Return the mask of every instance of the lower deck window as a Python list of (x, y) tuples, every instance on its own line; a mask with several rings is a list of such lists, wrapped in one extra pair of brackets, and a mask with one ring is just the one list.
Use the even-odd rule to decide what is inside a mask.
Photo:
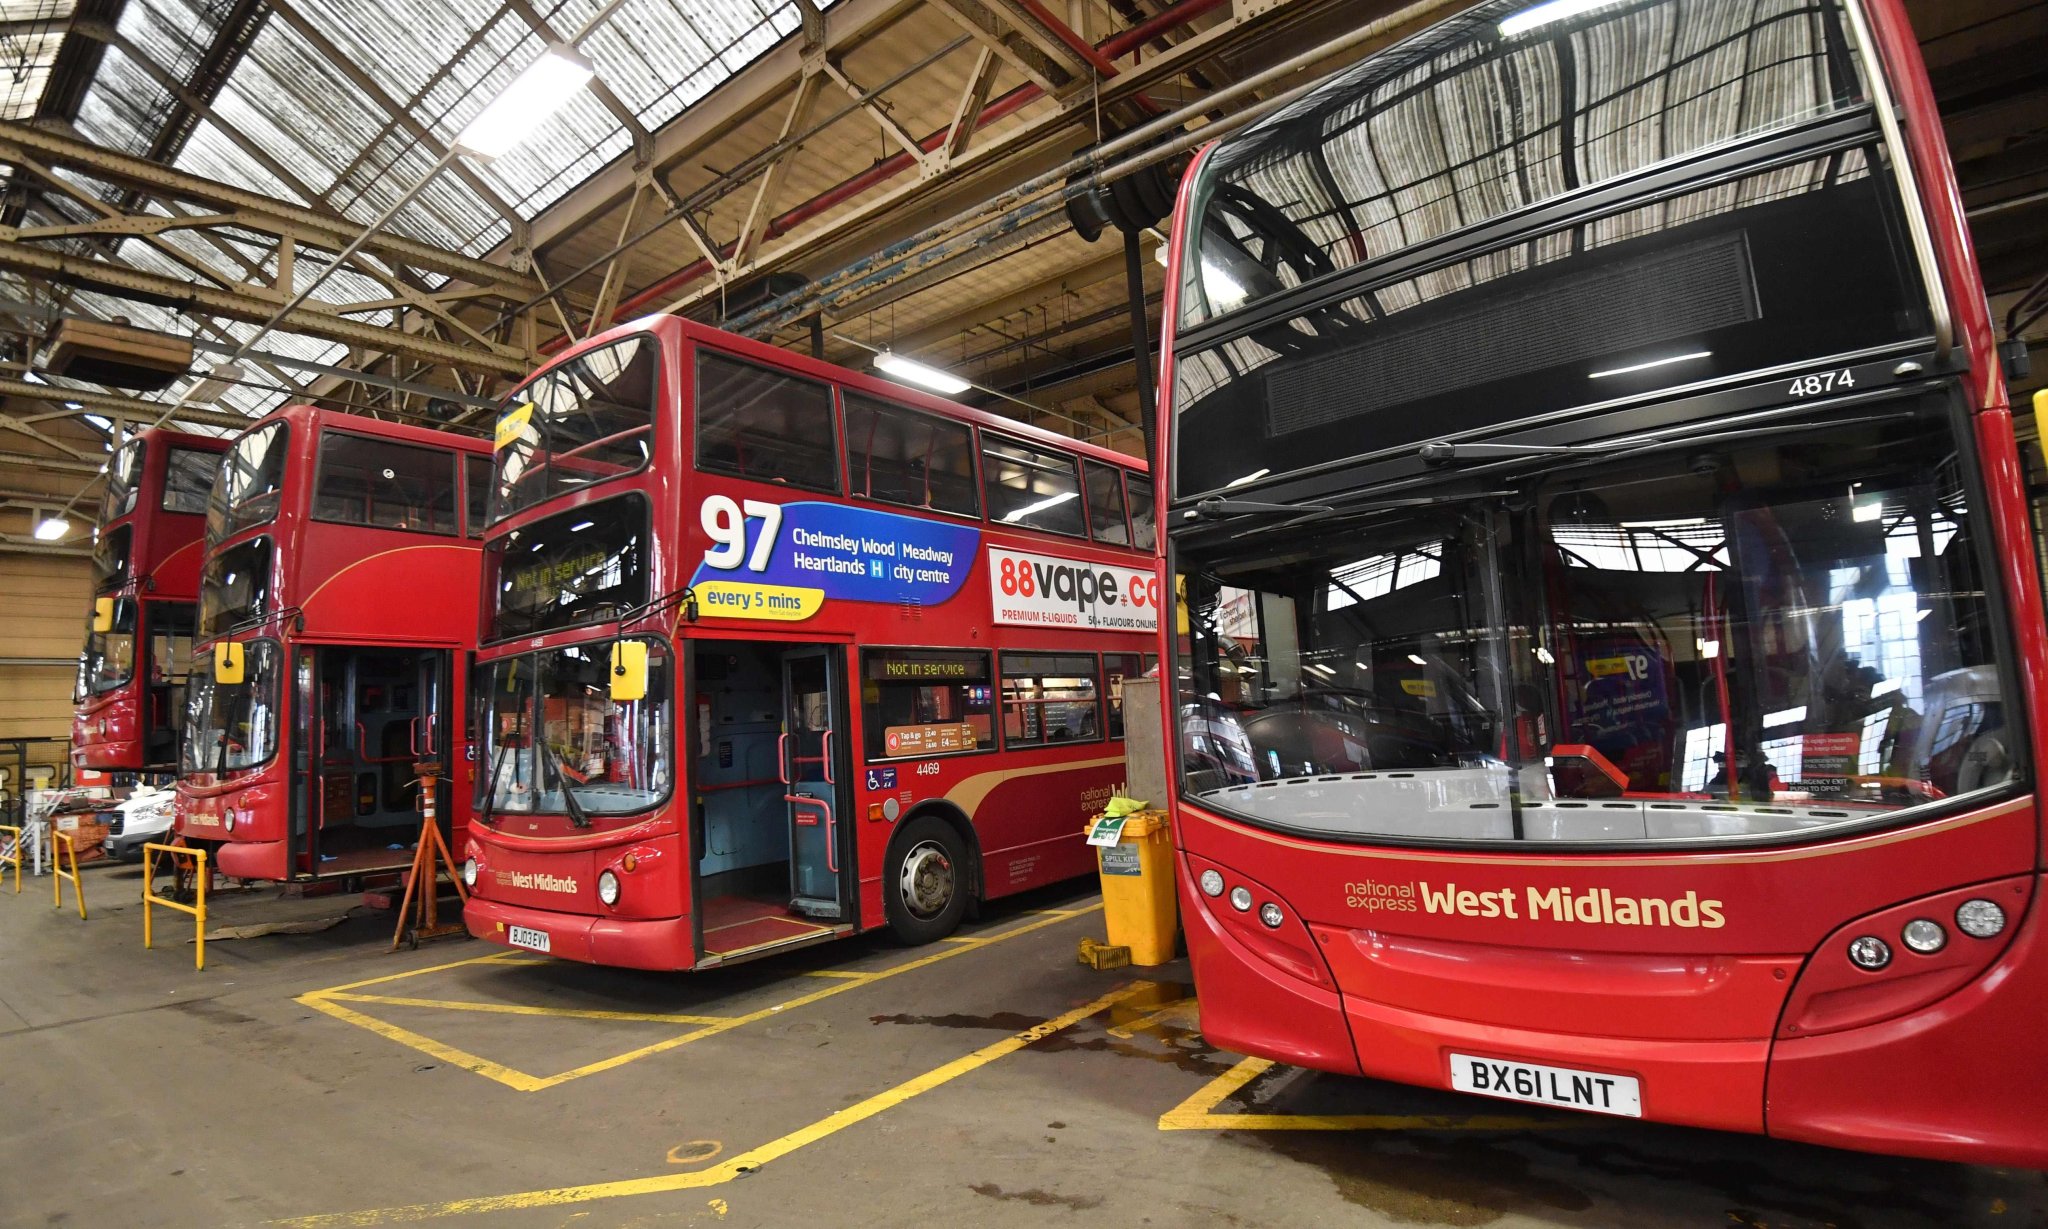
[(1026, 747), (1067, 741), (1094, 741), (1100, 737), (1097, 660), (1090, 654), (1007, 653), (1002, 656), (1004, 740), (1008, 747)]
[(994, 747), (989, 657), (987, 653), (915, 649), (868, 650), (863, 657), (863, 700), (868, 759), (920, 757), (987, 750)]

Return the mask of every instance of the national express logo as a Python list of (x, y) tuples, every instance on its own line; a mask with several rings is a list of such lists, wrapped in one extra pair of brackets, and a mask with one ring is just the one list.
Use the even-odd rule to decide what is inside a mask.
[(494, 872), (495, 881), (499, 886), (524, 890), (573, 895), (580, 889), (575, 877), (561, 876), (546, 873), (513, 871), (500, 869)]
[(1369, 880), (1344, 884), (1347, 906), (1371, 914), (1429, 914), (1491, 919), (1533, 920), (1600, 925), (1717, 929), (1725, 926), (1721, 899), (1702, 899), (1692, 890), (1677, 898), (1624, 896), (1602, 887), (1577, 891), (1563, 886), (1510, 888), (1481, 891), (1460, 888), (1453, 882), (1438, 886), (1429, 882), (1386, 883)]

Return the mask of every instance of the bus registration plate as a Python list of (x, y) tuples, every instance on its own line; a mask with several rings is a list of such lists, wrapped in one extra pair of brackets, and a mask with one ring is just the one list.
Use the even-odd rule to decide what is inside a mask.
[(546, 931), (516, 925), (508, 927), (508, 941), (512, 945), (543, 953), (550, 953), (550, 938)]
[(1453, 1088), (1461, 1092), (1628, 1117), (1642, 1117), (1639, 1081), (1632, 1077), (1528, 1063), (1499, 1060), (1452, 1053), (1450, 1057)]

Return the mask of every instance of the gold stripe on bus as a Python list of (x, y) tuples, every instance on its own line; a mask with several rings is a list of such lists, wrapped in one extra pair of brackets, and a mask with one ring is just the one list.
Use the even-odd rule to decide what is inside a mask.
[(414, 551), (477, 551), (478, 547), (461, 546), (450, 544), (430, 544), (395, 548), (377, 553), (352, 562), (326, 579), (298, 604), (302, 612), (308, 608), (324, 589), (356, 568), (387, 556)]
[(1658, 857), (1616, 858), (1598, 850), (1570, 856), (1516, 857), (1474, 852), (1443, 853), (1388, 847), (1362, 847), (1310, 841), (1267, 833), (1218, 815), (1216, 822), (1232, 823), (1238, 834), (1267, 843), (1312, 852), (1355, 858), (1371, 858), (1389, 861), (1508, 866), (1556, 866), (1603, 869), (1613, 867), (1667, 867), (1681, 861), (1688, 865), (1784, 862), (1835, 856), (1943, 834), (2032, 808), (2035, 796), (2029, 795), (2012, 802), (1911, 829), (1790, 850), (1751, 850), (1712, 854), (1676, 849)]
[(1023, 777), (1066, 771), (1074, 771), (1125, 764), (1126, 756), (1115, 756), (1082, 761), (1049, 764), (1026, 768), (990, 771), (965, 778), (944, 795), (944, 800), (957, 805), (971, 820), (983, 800), (1001, 783)]

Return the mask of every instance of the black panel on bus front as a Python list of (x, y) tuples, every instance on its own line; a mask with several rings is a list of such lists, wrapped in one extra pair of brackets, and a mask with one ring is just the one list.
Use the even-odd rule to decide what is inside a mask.
[(508, 532), (486, 552), (486, 586), (492, 596), (486, 638), (493, 641), (619, 618), (623, 612), (647, 604), (650, 507), (644, 495), (631, 494), (577, 507)]
[(1504, 244), (1263, 324), (1175, 357), (1177, 494), (1182, 498), (1220, 489), (1254, 474), (1284, 474), (1499, 424), (1522, 424), (1551, 413), (1758, 370), (1908, 341), (1929, 335), (1925, 299), (1898, 234), (1895, 187), (1872, 146), (1835, 151)]

